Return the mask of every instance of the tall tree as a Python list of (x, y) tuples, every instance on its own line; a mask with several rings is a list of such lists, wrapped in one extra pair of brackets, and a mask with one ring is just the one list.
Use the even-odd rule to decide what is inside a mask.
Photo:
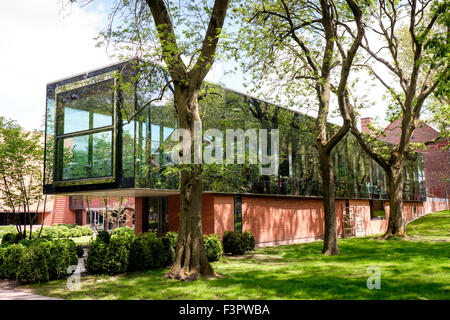
[[(4, 119), (0, 116), (0, 197), (5, 211), (15, 214), (15, 222), (18, 233), (24, 238), (28, 235), (31, 240), (34, 218), (30, 214), (34, 211), (38, 212), (40, 204), (45, 200), (42, 193), (43, 181), (42, 167), (43, 165), (43, 147), (40, 140), (42, 134), (34, 132), (26, 132), (14, 121)], [(19, 216), (22, 212), (24, 216), (22, 223)], [(29, 230), (27, 233), (27, 226)]]
[[(408, 1), (380, 1), (372, 6), (367, 26), (373, 36), (379, 36), (383, 44), (376, 46), (378, 41), (370, 41), (366, 37), (361, 45), (367, 55), (367, 61), (360, 67), (367, 68), (380, 85), (384, 86), (394, 102), (391, 109), (401, 120), (401, 133), (398, 143), (389, 147), (380, 148), (373, 137), (367, 137), (357, 129), (355, 110), (351, 107), (349, 91), (347, 91), (342, 103), (347, 103), (349, 109), (344, 109), (343, 116), (352, 122), (352, 132), (366, 152), (386, 171), (390, 187), (390, 203), (388, 227), (383, 237), (400, 236), (406, 236), (405, 221), (403, 215), (403, 176), (402, 172), (405, 161), (414, 149), (410, 139), (419, 122), (419, 118), (423, 113), (426, 100), (438, 87), (440, 92), (448, 92), (448, 77), (449, 47), (448, 43), (450, 26), (449, 11), (450, 1), (418, 0)], [(381, 68), (386, 68), (393, 79), (380, 73)], [(350, 109), (350, 113), (344, 113)]]
[[(336, 144), (345, 136), (350, 127), (350, 122), (347, 118), (338, 130), (332, 131), (328, 123), (332, 94), (336, 94), (339, 100), (343, 98), (350, 74), (352, 64), (364, 33), (362, 21), (362, 10), (354, 0), (341, 1), (327, 0), (307, 1), (303, 0), (291, 1), (260, 1), (247, 1), (237, 16), (251, 22), (240, 29), (240, 46), (244, 49), (247, 58), (243, 64), (244, 70), (252, 72), (254, 81), (260, 89), (262, 83), (271, 85), (268, 91), (273, 92), (277, 90), (283, 95), (288, 96), (290, 103), (298, 103), (308, 95), (315, 97), (312, 101), (302, 101), (306, 104), (315, 105), (316, 119), (316, 146), (319, 156), (319, 163), (324, 201), (324, 244), (322, 252), (327, 255), (339, 254), (335, 202), (335, 182), (333, 160), (331, 153)], [(344, 25), (358, 35), (354, 40), (350, 37)]]
[[(194, 139), (194, 128), (201, 131), (201, 120), (199, 112), (199, 98), (203, 81), (216, 59), (218, 45), (230, 0), (216, 0), (213, 4), (205, 0), (182, 2), (166, 0), (135, 0), (133, 1), (118, 1), (111, 14), (111, 22), (108, 29), (103, 35), (107, 40), (114, 40), (130, 55), (148, 60), (154, 64), (155, 56), (170, 75), (170, 86), (172, 87), (179, 128), (187, 130), (192, 138), (188, 141), (181, 141), (182, 150), (195, 150)], [(175, 260), (166, 277), (184, 280), (194, 280), (201, 276), (215, 276), (216, 274), (208, 261), (203, 243), (202, 224), (202, 164), (195, 163), (180, 166), (181, 175), (180, 182), (180, 217), (178, 241)], [(113, 17), (119, 17), (120, 23), (115, 26)]]

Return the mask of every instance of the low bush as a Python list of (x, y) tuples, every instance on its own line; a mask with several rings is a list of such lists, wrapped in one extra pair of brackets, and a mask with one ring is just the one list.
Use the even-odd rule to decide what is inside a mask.
[(17, 232), (17, 230), (15, 226), (13, 225), (7, 225), (9, 226), (4, 226), (0, 227), (0, 239), (2, 239), (5, 234), (7, 234), (11, 233), (16, 234)]
[(73, 228), (69, 230), (70, 237), (72, 238), (79, 237), (83, 236), (83, 234), (81, 230), (77, 228)]
[(165, 236), (165, 238), (168, 238), (173, 249), (176, 251), (176, 249), (178, 238), (178, 234), (175, 232), (167, 232)]
[(111, 235), (112, 236), (117, 235), (122, 236), (120, 235), (125, 235), (125, 234), (130, 236), (134, 236), (135, 233), (133, 228), (132, 228), (128, 226), (123, 226), (125, 227), (119, 227), (114, 229)]
[(253, 233), (249, 231), (245, 231), (243, 234), (246, 241), (247, 247), (247, 251), (251, 251), (255, 249), (255, 241)]
[(103, 242), (103, 243), (107, 244), (111, 241), (110, 240), (111, 237), (109, 232), (104, 230), (100, 230), (97, 235), (96, 240)]
[(42, 229), (41, 236), (42, 237), (52, 239), (56, 239), (60, 237), (60, 234), (59, 229), (52, 227), (45, 227)]
[(107, 245), (102, 241), (98, 240), (94, 240), (89, 243), (87, 259), (84, 259), (84, 264), (87, 271), (91, 274), (97, 274), (102, 273), (103, 269), (103, 261), (107, 251)]
[(103, 261), (102, 269), (104, 273), (111, 275), (120, 274), (126, 272), (128, 268), (129, 262), (129, 251), (127, 247), (127, 243), (125, 239), (117, 237), (111, 239), (107, 247), (106, 254)]
[(17, 271), (19, 267), (21, 259), (25, 251), (25, 247), (19, 244), (13, 244), (6, 247), (4, 254), (4, 258), (1, 270), (1, 277), (6, 279), (17, 280)]
[(19, 233), (15, 232), (17, 233), (8, 233), (4, 234), (2, 240), (2, 244), (16, 244), (20, 241), (21, 237), (20, 237)]
[(82, 236), (89, 236), (93, 235), (93, 233), (92, 229), (88, 226), (80, 226), (79, 228), (80, 232), (81, 230)]
[(149, 268), (152, 257), (151, 256), (150, 248), (147, 239), (143, 234), (139, 234), (133, 241), (130, 248), (130, 257), (129, 264), (130, 270), (134, 271), (139, 270), (143, 270)]
[(163, 247), (164, 256), (163, 261), (163, 265), (167, 266), (172, 264), (175, 258), (175, 249), (171, 242), (171, 239), (168, 237), (162, 237), (161, 239)]
[(243, 233), (229, 231), (225, 231), (223, 237), (223, 249), (225, 253), (229, 253), (233, 255), (240, 255), (244, 254), (247, 249), (248, 244), (245, 237)]
[(0, 279), (2, 279), (6, 278), (6, 271), (4, 267), (4, 263), (6, 255), (6, 252), (7, 248), (5, 247), (0, 247)]
[(207, 257), (210, 262), (219, 260), (223, 253), (223, 247), (219, 235), (215, 234), (211, 234), (209, 235), (204, 235), (204, 244), (206, 252)]
[(21, 257), (17, 273), (17, 279), (22, 283), (36, 283), (49, 281), (49, 273), (46, 256), (46, 249), (42, 246), (33, 246), (28, 248)]

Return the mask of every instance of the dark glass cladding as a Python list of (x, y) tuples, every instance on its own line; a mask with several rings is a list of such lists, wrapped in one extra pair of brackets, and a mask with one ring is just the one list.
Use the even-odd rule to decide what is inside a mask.
[[(47, 95), (46, 187), (47, 192), (67, 191), (73, 188), (78, 190), (134, 187), (141, 188), (177, 190), (179, 181), (177, 171), (171, 170), (175, 164), (173, 156), (175, 149), (172, 134), (177, 126), (176, 114), (171, 87), (167, 87), (163, 99), (154, 101), (147, 107), (147, 102), (160, 96), (161, 91), (168, 79), (161, 70), (155, 68), (144, 76), (137, 76), (123, 63), (84, 76), (49, 85)], [(299, 196), (321, 196), (321, 180), (314, 134), (315, 120), (308, 116), (208, 83), (200, 100), (200, 109), (203, 122), (203, 153), (217, 156), (220, 152), (213, 146), (222, 144), (224, 164), (227, 157), (226, 132), (231, 129), (236, 130), (237, 136), (245, 139), (244, 164), (204, 165), (204, 190), (215, 192), (288, 195)], [(364, 152), (351, 134), (347, 134), (338, 144), (333, 151), (334, 166), (336, 178), (336, 195), (341, 198), (378, 199), (389, 199), (388, 181), (383, 169)], [(55, 88), (84, 80), (92, 79), (115, 70), (122, 76), (113, 88), (117, 98), (116, 109), (112, 108), (108, 94), (100, 88), (105, 87), (105, 81), (92, 81), (84, 87), (78, 87), (76, 92), (89, 96), (96, 103), (78, 106), (76, 102), (83, 99), (70, 99), (70, 93), (65, 96), (71, 117), (64, 117), (64, 113), (57, 113), (58, 149), (54, 149)], [(279, 149), (278, 168), (273, 175), (262, 175), (262, 168), (268, 165), (248, 163), (251, 156), (249, 141), (253, 131), (257, 133), (262, 129), (279, 129)], [(416, 154), (416, 159), (408, 161), (404, 168), (404, 200), (425, 200), (425, 186), (422, 154)], [(105, 162), (111, 163), (114, 182), (94, 184), (89, 179), (104, 176), (109, 169)], [(75, 169), (65, 172), (58, 169), (53, 173), (53, 155), (56, 151), (57, 159), (63, 158), (62, 164), (68, 163)], [(65, 146), (76, 145), (79, 151), (68, 158), (59, 144)], [(95, 134), (111, 132), (100, 147), (95, 146)], [(78, 181), (74, 186), (58, 187), (58, 182), (66, 179)], [(236, 139), (234, 149), (229, 149), (237, 161), (238, 147)], [(218, 140), (211, 128), (223, 132), (223, 138)], [(106, 155), (108, 150), (106, 144), (112, 142), (111, 159)], [(270, 156), (272, 139), (269, 134), (267, 142)], [(330, 124), (330, 131), (338, 130), (337, 126)], [(57, 98), (57, 109), (64, 103)], [(93, 159), (98, 159), (97, 170)], [(63, 129), (59, 121), (64, 123)]]

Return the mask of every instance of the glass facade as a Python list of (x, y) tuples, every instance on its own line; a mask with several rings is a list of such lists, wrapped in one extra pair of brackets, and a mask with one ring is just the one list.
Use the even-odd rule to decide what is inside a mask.
[[(162, 98), (147, 105), (148, 101), (159, 96), (167, 79), (159, 69), (145, 75), (133, 72), (126, 62), (117, 65), (50, 84), (47, 89), (45, 192), (61, 192), (92, 189), (121, 188), (143, 188), (173, 190), (178, 189), (179, 173), (175, 170), (168, 170), (174, 165), (175, 143), (172, 139), (173, 132), (178, 126), (172, 91), (170, 85)], [(224, 160), (224, 164), (204, 165), (204, 190), (216, 192), (305, 196), (321, 196), (321, 180), (314, 133), (315, 119), (297, 112), (208, 83), (199, 101), (201, 116), (203, 120), (203, 156), (217, 157)], [(389, 199), (388, 182), (383, 169), (364, 152), (351, 134), (347, 134), (338, 144), (332, 153), (336, 178), (336, 196), (342, 198), (377, 199)], [(422, 155), (417, 154), (416, 160), (406, 162), (404, 169), (405, 186), (404, 191), (404, 200), (425, 200), (424, 168)], [(260, 131), (267, 129), (267, 157), (273, 160), (274, 151), (272, 143), (275, 137), (269, 129), (278, 129), (278, 159), (276, 173), (264, 176), (263, 170), (272, 165), (263, 163)], [(235, 130), (232, 147), (226, 140), (230, 129)], [(258, 148), (253, 150), (250, 140), (258, 136)], [(330, 132), (338, 128), (330, 123)]]

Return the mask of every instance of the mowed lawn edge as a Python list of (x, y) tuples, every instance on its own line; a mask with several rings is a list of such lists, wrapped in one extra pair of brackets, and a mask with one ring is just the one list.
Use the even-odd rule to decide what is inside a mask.
[[(281, 246), (258, 249), (243, 256), (231, 257), (223, 257), (217, 262), (213, 262), (213, 268), (224, 278), (212, 279), (202, 279), (191, 282), (182, 282), (163, 278), (166, 269), (162, 269), (131, 272), (119, 276), (93, 275), (82, 276), (80, 280), (81, 288), (77, 290), (70, 290), (66, 288), (67, 280), (60, 280), (27, 286), (36, 294), (67, 299), (201, 299), (209, 300), (220, 299), (400, 299), (434, 299), (445, 300), (450, 299), (450, 210), (427, 214), (407, 225), (408, 239), (376, 240), (372, 237), (340, 239), (339, 246), (341, 254), (337, 256), (325, 256), (321, 254), (322, 242)], [(368, 280), (374, 270), (379, 270), (380, 278), (380, 289), (369, 289), (367, 285)]]

